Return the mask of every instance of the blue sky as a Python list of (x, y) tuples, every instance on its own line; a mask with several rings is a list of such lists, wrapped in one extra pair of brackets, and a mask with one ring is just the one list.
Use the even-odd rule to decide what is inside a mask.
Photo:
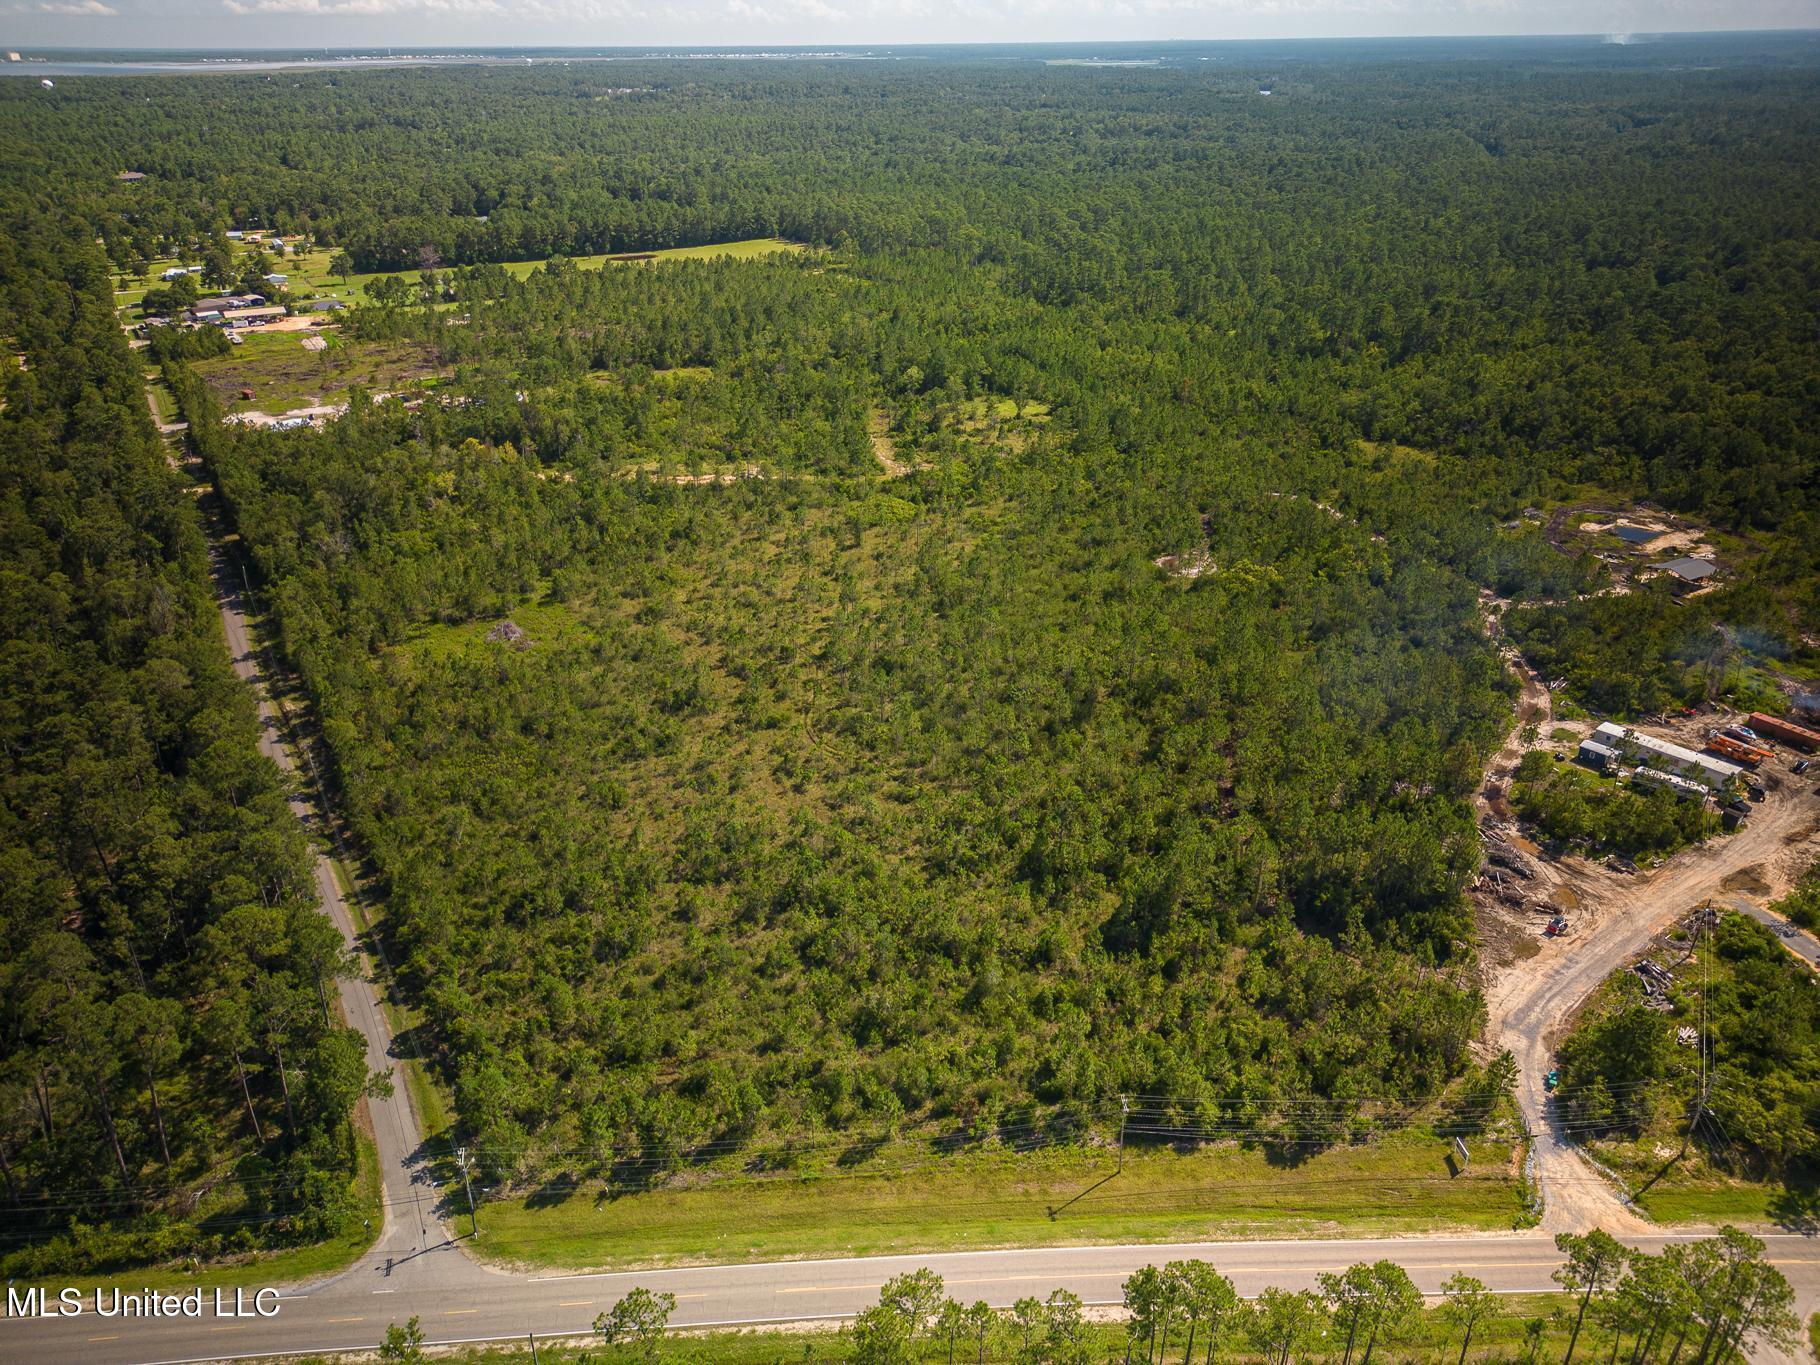
[(1153, 40), (1488, 34), (1629, 33), (1820, 27), (1819, 0), (1338, 0), (0, 0), (0, 46), (215, 47), (530, 45), (565, 44), (866, 44), (952, 42)]

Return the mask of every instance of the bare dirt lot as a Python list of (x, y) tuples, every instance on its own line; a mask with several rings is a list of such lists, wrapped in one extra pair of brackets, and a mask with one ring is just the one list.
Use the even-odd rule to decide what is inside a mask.
[[(1575, 1012), (1609, 974), (1643, 951), (1657, 934), (1707, 902), (1758, 910), (1787, 891), (1820, 849), (1820, 793), (1789, 770), (1797, 755), (1784, 748), (1758, 772), (1766, 794), (1741, 830), (1680, 851), (1653, 869), (1626, 874), (1603, 862), (1546, 855), (1501, 816), (1494, 798), (1480, 798), (1493, 849), (1514, 850), (1527, 878), (1489, 863), (1502, 877), (1477, 895), (1487, 969), (1488, 1041), (1494, 1049), (1509, 1048), (1519, 1063), (1518, 1101), (1534, 1143), (1533, 1175), (1545, 1201), (1544, 1227), (1569, 1231), (1596, 1225), (1615, 1231), (1639, 1231), (1647, 1226), (1585, 1160), (1578, 1147), (1554, 1127), (1542, 1084), (1557, 1043)], [(1714, 713), (1641, 728), (1696, 748), (1710, 729), (1738, 720), (1736, 715)], [(1544, 938), (1545, 907), (1567, 910), (1572, 925), (1566, 937)], [(1507, 781), (1522, 748), (1507, 743), (1487, 778)], [(1541, 704), (1547, 691), (1525, 672), (1524, 707)]]

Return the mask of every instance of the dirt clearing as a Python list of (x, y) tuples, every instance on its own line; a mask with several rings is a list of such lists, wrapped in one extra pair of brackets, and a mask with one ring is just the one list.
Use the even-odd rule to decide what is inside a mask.
[(869, 432), (872, 451), (887, 478), (902, 477), (910, 472), (910, 466), (897, 458), (896, 448), (889, 431), (888, 417), (882, 410), (874, 409), (870, 415)]
[[(421, 386), (425, 380), (444, 374), (431, 347), (417, 342), (360, 342), (332, 335), (328, 348), (315, 352), (304, 350), (295, 332), (253, 334), (229, 354), (193, 363), (193, 370), (206, 382), (227, 413), (291, 411), (324, 407), (356, 385), (374, 390), (400, 390)], [(241, 398), (242, 389), (253, 390), (252, 400)]]

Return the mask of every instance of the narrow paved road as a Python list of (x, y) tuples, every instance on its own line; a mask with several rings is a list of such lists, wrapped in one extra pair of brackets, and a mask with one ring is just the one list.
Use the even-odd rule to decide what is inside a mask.
[[(425, 1168), (420, 1126), (401, 1076), (395, 1078), (392, 1096), (367, 1101), (384, 1183), (385, 1227), (365, 1265), (421, 1254), (450, 1240), (435, 1215), (436, 1191)], [(366, 1037), (368, 1069), (381, 1072), (395, 1067), (396, 1058), (373, 963), (357, 933), (329, 851), (331, 836), (315, 803), (315, 785), (299, 782), (289, 804), (294, 814), (316, 837), (313, 873), (320, 905), (335, 925), (357, 965), (357, 973), (340, 981), (343, 1018)], [(298, 766), (265, 683), (249, 626), (243, 567), (224, 534), (214, 497), (203, 498), (211, 530), (211, 570), (233, 668), (255, 693), (260, 717), (259, 750), (295, 780)]]
[(1764, 925), (1777, 935), (1787, 949), (1811, 967), (1820, 968), (1820, 938), (1783, 917), (1739, 897), (1727, 897), (1725, 902)]
[[(382, 999), (385, 983), (356, 927), (332, 858), (333, 834), (318, 801), (324, 798), (318, 783), (302, 781), (298, 763), (265, 674), (249, 620), (248, 579), (237, 539), (229, 532), (218, 496), (203, 484), (199, 462), (172, 445), (171, 460), (201, 493), (199, 503), (209, 537), (210, 570), (231, 665), (255, 695), (259, 720), (258, 750), (294, 780), (289, 809), (313, 835), (313, 877), (320, 906), (337, 928), (357, 971), (338, 984), (344, 1020), (366, 1038), (368, 1068), (376, 1073), (395, 1069), (398, 1058)], [(494, 1284), (499, 1277), (469, 1261), (438, 1214), (439, 1193), (430, 1172), (420, 1124), (402, 1077), (395, 1072), (392, 1095), (364, 1101), (377, 1150), (382, 1181), (383, 1225), (371, 1249), (334, 1282), (371, 1293), (399, 1283), (478, 1286)], [(182, 427), (165, 429), (167, 440)]]

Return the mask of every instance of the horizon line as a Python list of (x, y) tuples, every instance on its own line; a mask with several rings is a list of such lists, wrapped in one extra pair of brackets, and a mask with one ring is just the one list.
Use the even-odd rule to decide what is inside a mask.
[(985, 50), (1056, 47), (1151, 48), (1168, 45), (1363, 42), (1485, 42), (1572, 39), (1604, 40), (1617, 35), (1640, 41), (1695, 37), (1794, 35), (1820, 36), (1820, 25), (1802, 27), (1704, 28), (1658, 30), (1588, 30), (1470, 34), (1451, 33), (1395, 34), (1374, 33), (1229, 37), (1176, 37), (1149, 39), (1060, 38), (1036, 40), (969, 41), (791, 42), (695, 43), (655, 40), (639, 43), (541, 44), (472, 44), (421, 46), (412, 43), (300, 44), (141, 47), (122, 45), (31, 44), (38, 52), (146, 54), (173, 53), (286, 53), (328, 51), (374, 52), (396, 48), (422, 54), (632, 51), (665, 48), (699, 52), (874, 50), (944, 48)]

